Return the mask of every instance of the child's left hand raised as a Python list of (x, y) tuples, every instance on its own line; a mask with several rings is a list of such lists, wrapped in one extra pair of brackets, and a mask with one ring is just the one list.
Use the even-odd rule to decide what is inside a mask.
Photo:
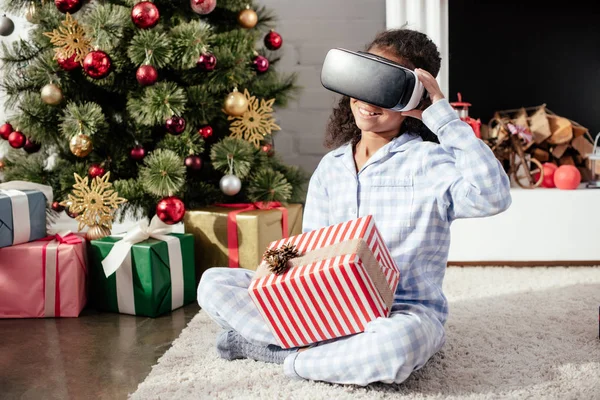
[[(417, 67), (414, 71), (428, 93), (431, 99), (432, 103), (434, 103), (444, 98), (442, 91), (437, 81), (430, 73), (425, 70), (418, 68)], [(416, 118), (421, 120), (423, 111), (418, 109), (407, 111), (401, 113), (402, 115), (411, 117)]]

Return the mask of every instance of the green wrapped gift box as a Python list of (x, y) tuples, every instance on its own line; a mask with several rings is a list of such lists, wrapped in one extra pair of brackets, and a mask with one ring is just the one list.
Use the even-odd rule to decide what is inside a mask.
[(165, 238), (171, 237), (177, 240), (159, 240), (152, 238), (131, 245), (129, 253), (115, 272), (107, 277), (102, 262), (122, 238), (113, 236), (91, 241), (90, 260), (90, 301), (92, 306), (98, 310), (155, 317), (195, 301), (196, 297), (194, 253), (194, 235), (170, 233)]

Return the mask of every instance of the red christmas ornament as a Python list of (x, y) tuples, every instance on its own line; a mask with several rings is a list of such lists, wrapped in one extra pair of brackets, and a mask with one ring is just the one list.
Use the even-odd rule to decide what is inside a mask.
[(26, 141), (26, 138), (24, 134), (18, 131), (13, 131), (9, 136), (8, 140), (11, 147), (16, 148), (21, 148), (25, 145)]
[(55, 4), (58, 10), (62, 12), (63, 13), (71, 13), (71, 14), (76, 12), (81, 8), (82, 4), (82, 0), (54, 0)]
[(211, 53), (207, 52), (200, 55), (197, 61), (197, 65), (201, 70), (209, 72), (214, 70), (216, 68), (217, 60), (215, 56)]
[(148, 86), (152, 85), (157, 82), (158, 76), (157, 70), (153, 66), (149, 65), (141, 65), (137, 70), (136, 74), (136, 78), (138, 82), (141, 86)]
[(282, 36), (273, 30), (272, 30), (265, 36), (264, 41), (264, 43), (267, 48), (271, 50), (275, 50), (279, 49), (282, 45)]
[(216, 6), (217, 2), (216, 0), (190, 0), (190, 5), (193, 11), (201, 15), (205, 15), (208, 14), (213, 11)]
[(11, 124), (10, 123), (6, 123), (1, 126), (0, 127), (0, 137), (5, 140), (8, 140), (9, 136), (14, 130)]
[(168, 132), (172, 134), (177, 135), (181, 134), (185, 129), (186, 125), (186, 122), (184, 118), (176, 115), (173, 115), (172, 117), (167, 120), (165, 125)]
[(253, 65), (255, 69), (258, 73), (262, 73), (266, 72), (269, 68), (269, 60), (265, 57), (261, 55), (258, 55), (253, 61)]
[(577, 188), (581, 182), (581, 174), (579, 170), (575, 166), (571, 165), (561, 165), (555, 170), (554, 175), (554, 182), (557, 188), (564, 190), (573, 190)]
[(156, 213), (159, 218), (165, 223), (171, 225), (179, 222), (183, 219), (185, 212), (185, 206), (182, 200), (175, 196), (170, 196), (164, 198), (160, 200), (156, 207)]
[(101, 79), (107, 76), (110, 72), (112, 62), (108, 54), (102, 51), (96, 50), (88, 53), (83, 62), (83, 68), (88, 76), (94, 79)]
[(75, 61), (76, 55), (77, 54), (73, 54), (70, 58), (66, 58), (62, 55), (57, 58), (57, 62), (58, 64), (63, 70), (68, 71), (72, 71), (81, 67), (81, 65), (79, 62)]
[(209, 125), (205, 125), (198, 130), (198, 134), (200, 134), (205, 140), (213, 135), (213, 128)]
[[(544, 177), (541, 186), (545, 188), (552, 188), (556, 187), (554, 181), (554, 174), (557, 168), (557, 165), (553, 163), (548, 162), (543, 164), (543, 171)], [(541, 174), (537, 173), (534, 176), (536, 183), (540, 175)]]
[(130, 157), (135, 161), (140, 161), (145, 157), (146, 153), (146, 151), (143, 146), (139, 145), (136, 145), (130, 152)]
[(79, 214), (70, 211), (69, 207), (66, 207), (64, 210), (67, 215), (71, 218), (75, 219), (78, 215)]
[(202, 167), (202, 160), (200, 156), (196, 155), (190, 155), (185, 158), (184, 162), (187, 169), (193, 171), (197, 171), (201, 169)]
[(52, 209), (57, 212), (61, 212), (65, 210), (65, 207), (61, 205), (60, 204), (58, 201), (54, 201), (51, 206)]
[(98, 177), (102, 177), (105, 173), (105, 169), (99, 164), (93, 164), (89, 167), (88, 172), (88, 174), (91, 179)]
[(132, 8), (131, 17), (132, 21), (138, 28), (145, 29), (151, 28), (157, 25), (160, 17), (160, 13), (157, 7), (152, 2), (148, 1), (143, 1), (138, 3)]
[(27, 138), (23, 148), (26, 152), (30, 154), (38, 152), (41, 148), (41, 145), (38, 143), (33, 141), (28, 138)]
[(271, 143), (267, 143), (261, 146), (261, 150), (264, 152), (270, 157), (274, 155), (273, 145)]

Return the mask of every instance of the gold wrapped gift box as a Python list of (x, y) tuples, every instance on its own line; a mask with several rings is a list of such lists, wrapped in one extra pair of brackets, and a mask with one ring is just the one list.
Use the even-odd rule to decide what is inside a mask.
[[(187, 210), (184, 219), (184, 231), (195, 236), (196, 275), (198, 280), (205, 270), (212, 267), (229, 267), (228, 234), (228, 215), (237, 209), (217, 206), (212, 206), (194, 210)], [(265, 250), (270, 243), (283, 238), (282, 225), (282, 211), (276, 208), (269, 210), (252, 210), (239, 213), (236, 218), (237, 224), (239, 260), (239, 267), (254, 270), (258, 267)], [(302, 229), (302, 204), (290, 204), (285, 206), (288, 216), (288, 236), (299, 235)]]

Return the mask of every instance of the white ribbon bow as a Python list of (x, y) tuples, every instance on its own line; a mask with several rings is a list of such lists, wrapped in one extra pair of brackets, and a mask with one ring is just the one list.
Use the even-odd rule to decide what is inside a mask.
[(172, 226), (165, 224), (155, 215), (149, 224), (145, 221), (141, 221), (138, 225), (124, 235), (123, 239), (116, 243), (102, 263), (106, 278), (116, 272), (117, 298), (118, 307), (120, 312), (135, 315), (135, 305), (133, 287), (133, 273), (130, 253), (131, 247), (135, 244), (151, 238), (167, 242), (170, 272), (171, 272), (171, 304), (173, 310), (182, 306), (184, 301), (184, 287), (183, 262), (179, 238), (167, 235), (172, 232)]
[(102, 262), (106, 278), (110, 276), (119, 269), (130, 252), (131, 247), (135, 244), (146, 240), (149, 238), (153, 238), (164, 241), (168, 241), (171, 237), (166, 235), (172, 232), (172, 226), (168, 225), (163, 222), (155, 215), (149, 224), (145, 221), (140, 221), (134, 228), (127, 232), (121, 241), (115, 243), (115, 244), (107, 256)]
[(22, 191), (25, 190), (37, 190), (43, 193), (46, 198), (47, 204), (51, 205), (53, 201), (53, 190), (51, 186), (45, 185), (24, 181), (11, 181), (0, 184), (0, 190), (7, 190), (5, 191), (14, 190)]

